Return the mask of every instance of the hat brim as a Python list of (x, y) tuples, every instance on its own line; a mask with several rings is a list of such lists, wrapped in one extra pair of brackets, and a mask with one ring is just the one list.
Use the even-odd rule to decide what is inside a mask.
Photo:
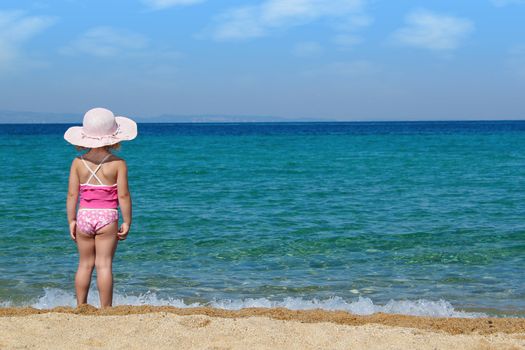
[(71, 127), (64, 133), (64, 139), (68, 142), (74, 145), (89, 148), (97, 148), (112, 145), (124, 141), (133, 140), (137, 135), (137, 124), (132, 120), (128, 118), (120, 116), (116, 116), (115, 119), (118, 126), (118, 131), (115, 135), (110, 135), (97, 138), (86, 137), (83, 132), (83, 128), (79, 126)]

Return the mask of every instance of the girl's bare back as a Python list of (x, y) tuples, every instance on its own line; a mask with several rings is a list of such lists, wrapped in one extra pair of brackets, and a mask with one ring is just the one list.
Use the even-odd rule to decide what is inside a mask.
[[(118, 171), (119, 167), (124, 160), (112, 154), (105, 161), (96, 174), (99, 179), (106, 185), (111, 185), (117, 183)], [(91, 176), (90, 171), (82, 164), (82, 159), (79, 157), (75, 159), (76, 170), (81, 184), (85, 184)], [(89, 167), (94, 171), (100, 163), (103, 158), (98, 155), (94, 155), (89, 152), (82, 157)], [(91, 177), (89, 184), (98, 184), (95, 178)]]

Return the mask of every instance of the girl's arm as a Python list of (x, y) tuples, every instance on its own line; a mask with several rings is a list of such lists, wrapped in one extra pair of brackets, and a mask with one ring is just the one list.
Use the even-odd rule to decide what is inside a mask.
[(71, 166), (69, 178), (68, 193), (66, 201), (66, 205), (67, 215), (70, 231), (71, 238), (76, 241), (76, 208), (78, 200), (79, 188), (79, 180), (78, 175), (76, 169), (76, 163), (74, 158)]
[(125, 161), (121, 161), (118, 168), (117, 179), (117, 188), (118, 192), (119, 204), (121, 212), (123, 219), (123, 223), (119, 229), (118, 236), (121, 240), (125, 239), (129, 232), (132, 220), (132, 207), (131, 196), (129, 191), (128, 182), (127, 166)]

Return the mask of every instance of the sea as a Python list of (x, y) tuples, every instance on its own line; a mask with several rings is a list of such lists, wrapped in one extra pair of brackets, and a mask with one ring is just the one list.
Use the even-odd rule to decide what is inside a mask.
[[(134, 221), (128, 239), (119, 243), (114, 260), (114, 305), (171, 305), (179, 307), (209, 306), (228, 309), (251, 307), (283, 307), (291, 309), (345, 310), (357, 314), (387, 313), (455, 317), (525, 317), (525, 121), (427, 122), (216, 123), (140, 123), (137, 139), (123, 143), (117, 154), (127, 160)], [(1, 124), (0, 131), (0, 307), (29, 306), (36, 308), (75, 306), (74, 277), (78, 261), (77, 247), (69, 237), (65, 206), (70, 162), (80, 153), (62, 138), (69, 124)], [(99, 307), (94, 272), (88, 302)]]

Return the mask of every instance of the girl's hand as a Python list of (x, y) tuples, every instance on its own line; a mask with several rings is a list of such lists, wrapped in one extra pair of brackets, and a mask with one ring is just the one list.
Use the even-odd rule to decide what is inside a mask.
[(117, 234), (118, 238), (118, 240), (124, 240), (126, 239), (130, 229), (130, 224), (123, 222)]
[(72, 240), (76, 242), (76, 220), (72, 220), (69, 224), (70, 235)]

